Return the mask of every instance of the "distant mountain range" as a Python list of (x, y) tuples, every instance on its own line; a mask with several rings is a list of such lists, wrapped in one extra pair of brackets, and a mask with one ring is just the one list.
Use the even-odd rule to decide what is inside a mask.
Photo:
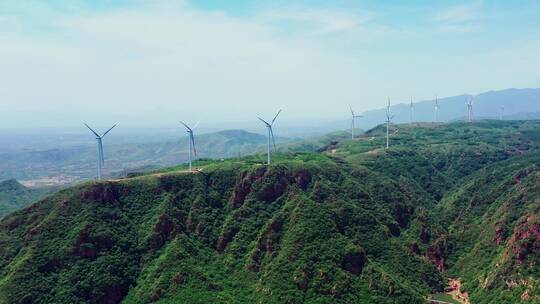
[[(497, 91), (491, 91), (472, 96), (466, 94), (452, 97), (438, 98), (439, 108), (438, 119), (442, 122), (446, 122), (458, 120), (464, 120), (467, 116), (467, 108), (466, 103), (469, 97), (473, 96), (473, 116), (477, 118), (491, 118), (498, 119), (502, 113), (503, 119), (536, 119), (540, 117), (540, 89), (536, 88), (529, 89), (509, 89)], [(431, 100), (414, 101), (414, 120), (418, 122), (432, 122), (434, 119), (434, 114), (435, 98)], [(364, 117), (357, 120), (357, 125), (361, 128), (368, 129), (380, 124), (385, 120), (385, 108), (369, 111), (362, 113)], [(410, 123), (410, 107), (409, 102), (398, 102), (392, 101), (391, 111), (395, 116), (394, 123)]]
[[(92, 178), (95, 174), (96, 151), (94, 145), (82, 140), (74, 141), (78, 137), (61, 136), (48, 140), (44, 139), (34, 146), (11, 144), (0, 150), (0, 179), (15, 178), (32, 187), (48, 185), (68, 184), (81, 179)], [(187, 137), (174, 140), (170, 133), (150, 137), (138, 138), (131, 142), (126, 138), (107, 138), (104, 142), (106, 165), (105, 171), (108, 176), (118, 175), (124, 172), (147, 170), (177, 165), (187, 161)], [(492, 91), (473, 96), (474, 102), (473, 114), (476, 119), (497, 118), (502, 114), (504, 120), (523, 119), (540, 119), (540, 89), (508, 89), (500, 91)], [(196, 135), (198, 158), (229, 158), (263, 151), (267, 141), (266, 135), (240, 130), (227, 130), (218, 132)], [(467, 112), (466, 102), (470, 95), (461, 95), (439, 99), (439, 121), (445, 122), (465, 119)], [(339, 130), (347, 130), (350, 124), (348, 118), (340, 121), (315, 122), (307, 124), (293, 132), (285, 126), (281, 127), (279, 134), (296, 134), (310, 132), (311, 137)], [(324, 137), (311, 139), (285, 138), (281, 137), (277, 139), (281, 149), (290, 150), (303, 150), (313, 151), (320, 144), (319, 139), (327, 141)], [(430, 122), (434, 120), (434, 100), (414, 102), (414, 120), (418, 122)], [(361, 129), (368, 130), (382, 123), (385, 119), (384, 109), (363, 112), (363, 117), (357, 120), (356, 126)], [(395, 116), (394, 123), (408, 123), (410, 119), (410, 108), (408, 103), (393, 103), (391, 110)], [(7, 141), (12, 143), (23, 142), (14, 135)]]

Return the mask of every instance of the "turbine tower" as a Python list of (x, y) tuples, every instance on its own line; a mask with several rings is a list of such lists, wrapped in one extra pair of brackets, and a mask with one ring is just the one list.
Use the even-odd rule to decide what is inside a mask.
[(503, 120), (503, 119), (505, 108), (503, 104), (500, 109), (499, 120)]
[(411, 95), (410, 102), (410, 123), (413, 124), (414, 120), (414, 105), (412, 96)]
[(194, 139), (193, 130), (198, 124), (198, 123), (195, 125), (193, 129), (188, 126), (188, 125), (181, 121), (180, 122), (186, 129), (189, 136), (189, 149), (188, 153), (189, 167), (189, 172), (192, 172), (192, 152), (196, 157), (196, 151)]
[(98, 156), (97, 175), (97, 179), (101, 181), (102, 175), (102, 168), (104, 165), (104, 156), (103, 149), (102, 140), (117, 124), (114, 125), (104, 133), (100, 135), (89, 126), (88, 124), (84, 123), (84, 124), (96, 137), (96, 138), (98, 145)]
[(473, 101), (472, 96), (468, 96), (467, 104), (468, 114), (468, 122), (471, 123), (473, 119)]
[(276, 148), (275, 141), (275, 140), (272, 127), (279, 114), (282, 113), (280, 109), (269, 124), (267, 121), (266, 121), (259, 117), (257, 118), (261, 121), (266, 125), (268, 132), (267, 156), (267, 165), (271, 164), (271, 145), (273, 145), (275, 151)]
[(390, 99), (388, 96), (388, 103), (386, 109), (386, 118), (387, 116), (386, 123), (386, 149), (390, 148), (389, 147), (389, 127), (394, 115), (391, 115), (390, 109), (391, 105), (390, 103)]
[(437, 95), (435, 99), (434, 116), (434, 122), (437, 123), (438, 121), (438, 113), (439, 109), (438, 98)]
[(352, 117), (351, 124), (351, 139), (354, 139), (355, 119), (357, 118), (360, 118), (364, 116), (360, 115), (355, 115), (355, 114), (350, 104), (349, 103), (349, 107), (351, 112)]

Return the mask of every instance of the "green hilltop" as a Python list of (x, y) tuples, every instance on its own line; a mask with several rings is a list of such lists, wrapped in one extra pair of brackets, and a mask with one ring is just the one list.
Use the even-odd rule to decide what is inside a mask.
[(13, 178), (8, 180), (0, 181), (0, 218), (16, 210), (18, 210), (28, 205), (42, 197), (55, 191), (55, 188), (48, 187), (37, 189), (28, 188), (23, 185)]
[(345, 140), (341, 133), (304, 144), (311, 152), (300, 152), (302, 145), (292, 145), (275, 155), (272, 166), (263, 165), (263, 154), (221, 161), (202, 160), (195, 164), (201, 172), (186, 174), (184, 165), (124, 179), (87, 183), (63, 190), (0, 220), (0, 303), (425, 303), (428, 295), (443, 291), (448, 278), (459, 278), (472, 303), (539, 303), (540, 293), (540, 121), (481, 121), (473, 123), (393, 125), (390, 150), (383, 149), (385, 130), (383, 126), (376, 127), (355, 140)]

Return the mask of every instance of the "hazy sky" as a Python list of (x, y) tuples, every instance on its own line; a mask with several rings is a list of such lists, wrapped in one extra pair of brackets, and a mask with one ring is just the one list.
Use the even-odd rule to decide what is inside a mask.
[(284, 108), (282, 120), (305, 119), (338, 119), (347, 114), (347, 104), (352, 103), (358, 112), (383, 106), (387, 95), (396, 101), (407, 100), (411, 95), (416, 99), (431, 99), (435, 94), (446, 96), (513, 87), (540, 87), (540, 1), (406, 1), (330, 1), (208, 1), (0, 0), (0, 127), (67, 127), (80, 124), (81, 120), (100, 126), (115, 122), (130, 126), (166, 126), (175, 124), (178, 119), (221, 122), (248, 121), (259, 115), (270, 118), (278, 108)]

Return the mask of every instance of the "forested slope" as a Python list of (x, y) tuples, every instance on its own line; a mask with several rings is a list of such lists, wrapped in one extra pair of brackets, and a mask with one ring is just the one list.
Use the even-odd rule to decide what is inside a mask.
[(458, 123), (445, 125), (400, 125), (393, 127), (390, 150), (381, 149), (385, 130), (381, 127), (370, 130), (359, 140), (335, 142), (321, 149), (320, 153), (279, 153), (271, 166), (262, 165), (263, 156), (254, 156), (232, 161), (199, 163), (202, 172), (189, 174), (181, 167), (127, 179), (84, 184), (60, 192), (0, 221), (0, 303), (150, 303), (424, 303), (426, 295), (444, 289), (447, 277), (460, 277), (473, 303), (534, 303), (540, 299), (538, 266), (540, 239), (539, 145), (540, 122), (499, 122), (487, 121), (473, 124)]

